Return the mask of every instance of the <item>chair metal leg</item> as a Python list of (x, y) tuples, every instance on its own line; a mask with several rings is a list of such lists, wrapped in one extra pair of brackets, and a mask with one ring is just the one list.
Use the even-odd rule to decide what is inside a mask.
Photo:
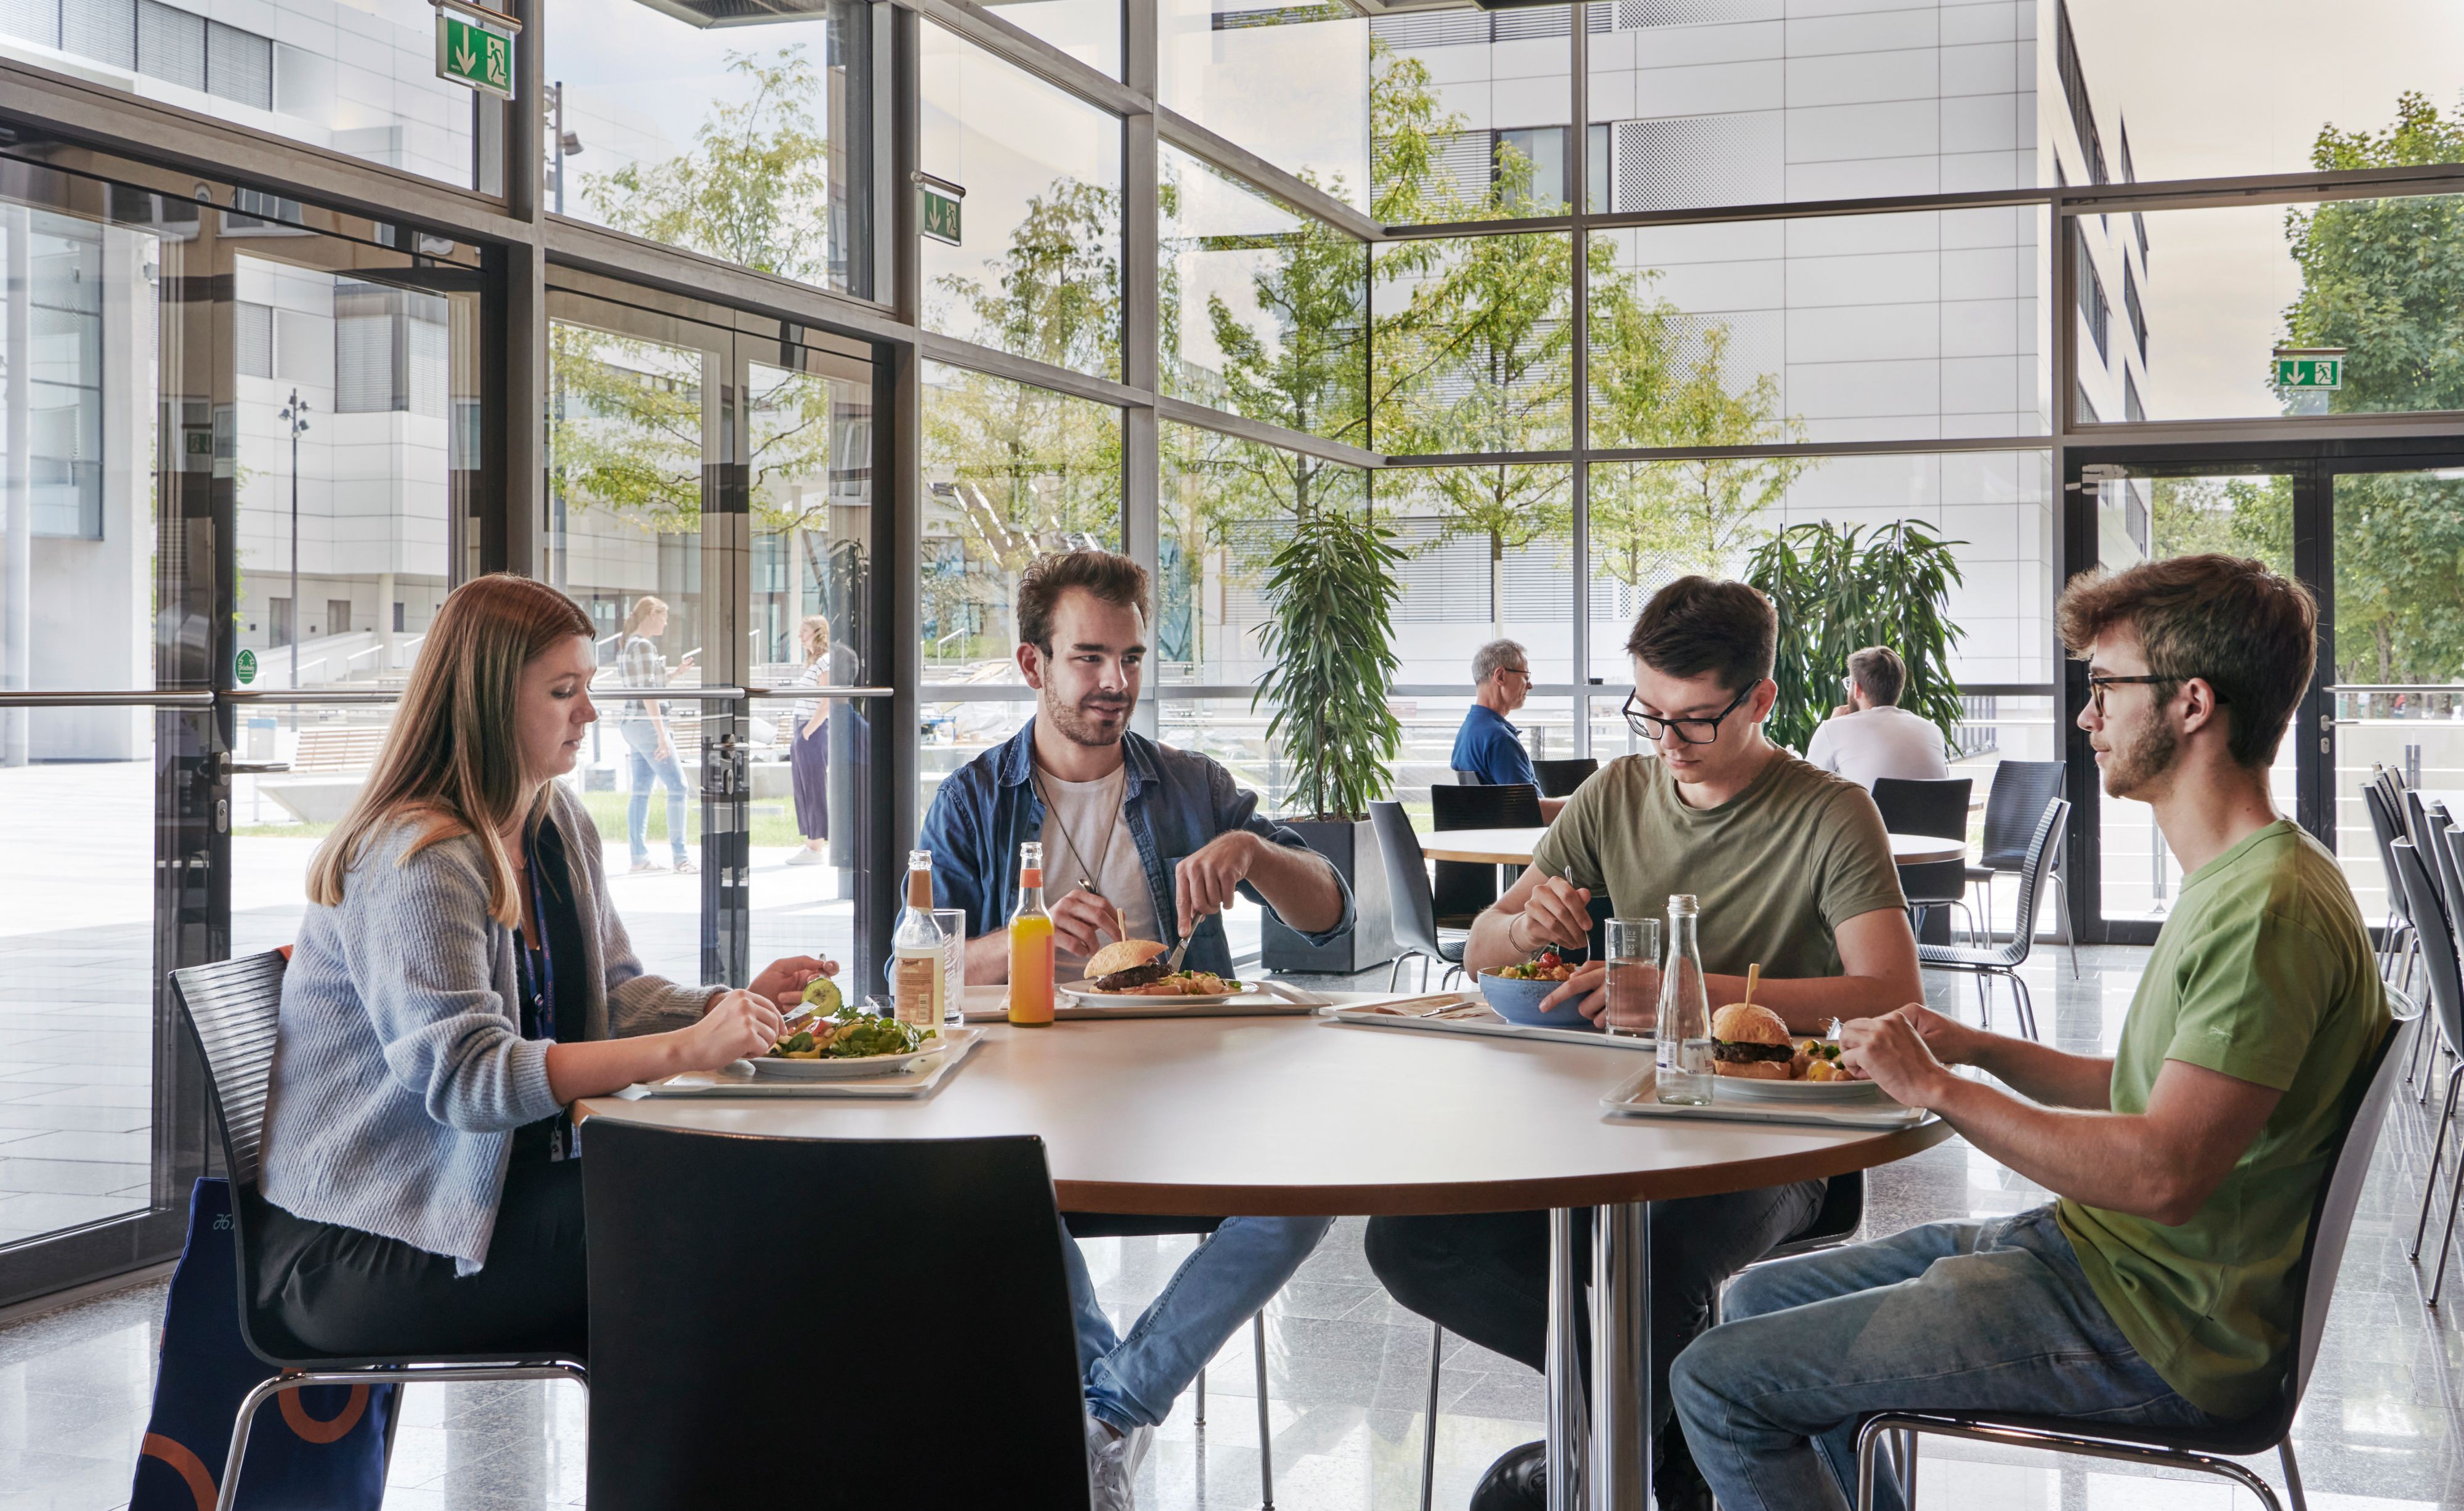
[(1265, 1335), (1263, 1310), (1253, 1317), (1253, 1351), (1255, 1362), (1257, 1406), (1262, 1490), (1262, 1511), (1274, 1511), (1274, 1504)]
[(1444, 1331), (1442, 1324), (1433, 1324), (1430, 1370), (1425, 1412), (1420, 1492), (1420, 1511), (1431, 1511), (1434, 1477), (1435, 1433), (1438, 1419)]
[(1411, 957), (1411, 952), (1405, 952), (1397, 955), (1390, 973), (1389, 993), (1393, 994), (1398, 989), (1400, 972), (1405, 960)]
[(2433, 1308), (2438, 1304), (2445, 1271), (2452, 1254), (2459, 1202), (2464, 1202), (2464, 1150), (2459, 1150), (2459, 1157), (2438, 1251), (2438, 1258), (2427, 1304)]
[(1917, 1481), (1919, 1452), (1919, 1436), (1910, 1431), (1894, 1434), (1901, 1502), (1903, 1511), (1914, 1511), (1917, 1504)]
[(2429, 1215), (2434, 1201), (2435, 1183), (2442, 1166), (2444, 1144), (2455, 1111), (2459, 1084), (2464, 1082), (2464, 1063), (2449, 1075), (2447, 1092), (2440, 1114), (2433, 1124), (2432, 1157), (2425, 1177), (2423, 1202), (2416, 1225), (2416, 1234), (2408, 1257), (2416, 1263), (2419, 1259)]
[(1859, 1430), (1855, 1503), (1859, 1511), (1875, 1511), (1875, 1481), (1885, 1434), (1895, 1439), (1903, 1434), (1911, 1442), (1923, 1434), (2145, 1464), (2152, 1463), (2223, 1478), (2251, 1492), (2267, 1511), (2284, 1511), (2284, 1502), (2270, 1484), (2244, 1464), (2229, 1459), (2185, 1450), (2112, 1443), (2085, 1435), (2035, 1431), (2023, 1432), (1952, 1418), (1887, 1412), (1868, 1418)]
[(1194, 1426), (1201, 1431), (1206, 1425), (1206, 1403), (1207, 1369), (1202, 1365), (1196, 1383), (1196, 1395)]
[[(284, 1370), (253, 1387), (239, 1404), (214, 1511), (233, 1511), (254, 1415), (265, 1403), (284, 1391), (320, 1385), (368, 1386), (444, 1382), (482, 1382), (569, 1379), (588, 1389), (587, 1370), (577, 1365), (495, 1365), (368, 1368), (341, 1370)], [(389, 1423), (385, 1446), (389, 1464), (392, 1427)]]
[(2292, 1511), (2307, 1511), (2306, 1497), (2289, 1436), (2278, 1447), (2279, 1460), (2285, 1477)]
[(2080, 979), (2080, 970), (2065, 879), (2057, 867), (2053, 873), (2057, 888), (2057, 919), (2060, 925), (2060, 937), (2068, 953), (2075, 979)]
[(2013, 989), (2021, 1029), (2029, 1040), (2041, 1042), (2041, 1038), (2033, 1010), (2032, 993), (2014, 969), (2004, 974)]

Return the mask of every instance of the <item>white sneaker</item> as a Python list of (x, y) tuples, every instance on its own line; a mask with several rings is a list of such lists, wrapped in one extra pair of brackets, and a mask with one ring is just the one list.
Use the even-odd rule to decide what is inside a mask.
[(1134, 1511), (1133, 1443), (1142, 1451), (1147, 1430), (1142, 1428), (1127, 1436), (1118, 1435), (1109, 1425), (1089, 1414), (1086, 1417), (1085, 1428), (1092, 1511)]
[(827, 859), (826, 851), (799, 846), (784, 863), (790, 865), (809, 865), (825, 864)]

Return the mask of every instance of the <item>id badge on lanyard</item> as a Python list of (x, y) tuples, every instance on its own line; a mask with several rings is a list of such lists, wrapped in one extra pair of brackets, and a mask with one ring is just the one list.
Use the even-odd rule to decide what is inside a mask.
[[(528, 856), (535, 925), (540, 940), (534, 971), (531, 949), (525, 944), (519, 950), (526, 992), (535, 1005), (534, 1022), (540, 1038), (552, 1042), (557, 1040), (554, 961), (540, 887), (539, 856), (534, 843)], [(565, 1114), (561, 1108), (550, 1130), (550, 1161), (561, 1161), (568, 1156)]]

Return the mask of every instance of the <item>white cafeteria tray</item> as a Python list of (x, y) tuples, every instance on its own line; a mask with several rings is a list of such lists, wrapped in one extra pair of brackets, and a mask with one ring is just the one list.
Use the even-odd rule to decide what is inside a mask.
[(764, 1098), (776, 1097), (895, 1099), (927, 1096), (971, 1053), (984, 1036), (982, 1029), (944, 1027), (940, 1032), (950, 1044), (945, 1054), (914, 1062), (903, 1072), (869, 1078), (816, 1081), (756, 1080), (749, 1074), (731, 1075), (723, 1071), (690, 1072), (647, 1084), (638, 1084), (617, 1094), (627, 1100), (649, 1097)]
[(1922, 1108), (1908, 1107), (1881, 1096), (1880, 1106), (1795, 1105), (1743, 1101), (1721, 1094), (1724, 1088), (1715, 1077), (1712, 1103), (1706, 1106), (1664, 1104), (1655, 1100), (1656, 1065), (1644, 1069), (1602, 1097), (1601, 1105), (1614, 1114), (1640, 1118), (1667, 1118), (1830, 1126), (1888, 1130), (1913, 1127), (1931, 1116)]
[[(1422, 1017), (1401, 1017), (1362, 1011), (1363, 1004), (1346, 1004), (1319, 1010), (1330, 1021), (1353, 1026), (1424, 1031), (1580, 1044), (1595, 1047), (1653, 1051), (1657, 1043), (1652, 1038), (1590, 1030), (1529, 1026), (1511, 1023), (1491, 1012), (1487, 1018), (1441, 1019)], [(1480, 1002), (1477, 993), (1458, 994), (1463, 1002)]]
[[(1108, 1006), (1087, 1005), (1064, 998), (1057, 1000), (1054, 1016), (1057, 1021), (1116, 1020), (1137, 1018), (1307, 1016), (1317, 1010), (1312, 1006), (1293, 1003), (1264, 993), (1244, 994), (1222, 1002), (1195, 1002), (1187, 1005), (1149, 1004)], [(999, 1022), (1007, 1020), (1006, 1005), (999, 1001), (983, 1004), (969, 1000), (962, 1004), (962, 1016), (967, 1022)]]

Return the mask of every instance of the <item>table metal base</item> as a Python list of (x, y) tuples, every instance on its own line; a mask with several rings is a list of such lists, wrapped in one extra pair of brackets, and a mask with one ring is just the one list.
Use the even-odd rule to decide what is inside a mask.
[(1546, 1344), (1548, 1490), (1549, 1511), (1644, 1511), (1651, 1503), (1652, 1396), (1649, 1292), (1650, 1211), (1647, 1202), (1594, 1208), (1591, 1262), (1592, 1386), (1587, 1412), (1577, 1340), (1585, 1273), (1582, 1255), (1574, 1241), (1573, 1210), (1557, 1209), (1551, 1212), (1550, 1322)]

